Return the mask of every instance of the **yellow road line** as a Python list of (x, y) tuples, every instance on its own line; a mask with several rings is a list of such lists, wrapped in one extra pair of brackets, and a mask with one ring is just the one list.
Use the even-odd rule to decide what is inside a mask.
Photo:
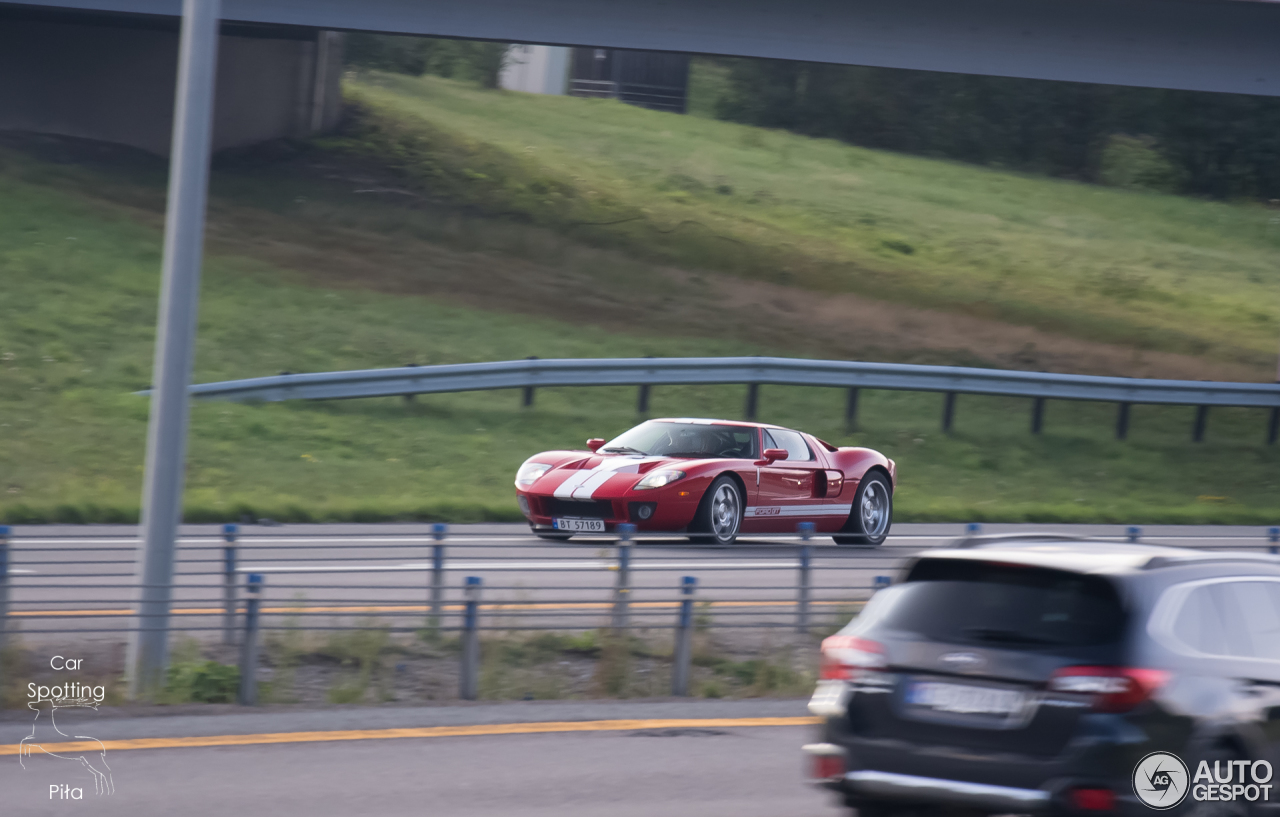
[[(358, 613), (399, 612), (431, 612), (429, 605), (352, 605), (348, 606), (314, 606), (268, 607), (260, 609), (263, 614), (287, 614), (301, 612)], [(550, 611), (574, 609), (611, 609), (614, 602), (582, 602), (551, 605), (524, 603), (493, 603), (480, 605), (483, 611)], [(8, 615), (16, 617), (96, 617), (131, 616), (135, 614), (132, 609), (91, 609), (87, 610), (44, 610), (10, 611)], [(792, 607), (796, 603), (791, 601), (763, 600), (759, 601), (708, 601), (712, 607)], [(201, 607), (197, 608), (173, 608), (170, 615), (221, 615), (225, 610), (221, 607)], [(650, 602), (630, 602), (630, 608), (664, 608), (673, 609), (679, 606), (680, 601), (654, 601)], [(862, 602), (824, 601), (811, 601), (810, 606), (856, 606)], [(461, 604), (450, 604), (443, 607), (445, 612), (456, 612), (465, 609)]]
[[(107, 751), (111, 751), (347, 741), (525, 734), (649, 730), (680, 728), (722, 728), (812, 725), (821, 722), (818, 717), (798, 717), (727, 718), (715, 719), (625, 719), (570, 722), (545, 722), (331, 731), (320, 731), (166, 738), (145, 738), (101, 742)], [(78, 741), (42, 745), (44, 750), (54, 752), (79, 752), (98, 751), (98, 741)], [(0, 755), (19, 755), (20, 745), (2, 745)]]

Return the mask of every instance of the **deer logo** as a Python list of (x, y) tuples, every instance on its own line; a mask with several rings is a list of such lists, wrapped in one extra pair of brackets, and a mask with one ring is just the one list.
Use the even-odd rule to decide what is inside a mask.
[[(25, 770), (28, 760), (37, 752), (56, 758), (79, 763), (94, 776), (96, 795), (108, 795), (114, 793), (114, 785), (110, 768), (107, 764), (105, 746), (97, 739), (87, 736), (69, 736), (57, 727), (54, 716), (56, 710), (70, 706), (97, 709), (97, 705), (90, 703), (58, 703), (53, 700), (30, 701), (27, 706), (36, 713), (31, 734), (21, 740), (19, 756), (20, 763)], [(93, 743), (97, 746), (85, 752), (63, 749), (61, 754), (47, 748), (73, 740)]]

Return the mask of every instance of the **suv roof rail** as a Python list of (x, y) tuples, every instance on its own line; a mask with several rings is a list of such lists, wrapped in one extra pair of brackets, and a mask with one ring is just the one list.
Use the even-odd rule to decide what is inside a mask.
[(956, 549), (974, 548), (987, 544), (1007, 542), (1085, 542), (1100, 541), (1095, 538), (1070, 534), (1042, 533), (1008, 533), (1006, 534), (992, 534), (970, 535), (959, 538), (949, 546)]
[(1237, 551), (1219, 552), (1188, 548), (1183, 555), (1172, 556), (1168, 555), (1162, 555), (1154, 556), (1143, 565), (1142, 570), (1148, 570), (1185, 565), (1189, 563), (1220, 562), (1258, 562), (1272, 564), (1280, 563), (1280, 557), (1269, 553), (1253, 553)]

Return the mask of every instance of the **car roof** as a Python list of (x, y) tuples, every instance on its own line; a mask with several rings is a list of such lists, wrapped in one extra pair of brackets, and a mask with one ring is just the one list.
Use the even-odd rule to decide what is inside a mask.
[(1091, 574), (1111, 574), (1151, 570), (1168, 567), (1231, 562), (1248, 562), (1280, 566), (1280, 558), (1269, 554), (1234, 551), (1213, 551), (1154, 544), (1144, 544), (1110, 540), (1084, 539), (1067, 535), (1045, 534), (1015, 534), (1003, 536), (973, 536), (958, 540), (949, 547), (921, 553), (919, 559), (941, 558), (999, 562)]
[(755, 428), (759, 427), (788, 430), (792, 430), (781, 426), (765, 423), (745, 421), (699, 418), (654, 418), (651, 422), (685, 423), (696, 424), (711, 424)]

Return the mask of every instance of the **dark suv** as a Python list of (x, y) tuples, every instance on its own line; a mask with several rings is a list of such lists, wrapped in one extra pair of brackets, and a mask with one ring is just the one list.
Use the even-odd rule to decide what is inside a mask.
[[(1280, 779), (1270, 780), (1280, 747), (1280, 557), (1049, 537), (971, 538), (915, 558), (903, 568), (900, 581), (876, 594), (857, 618), (823, 643), (821, 675), (809, 709), (824, 718), (821, 742), (806, 746), (814, 777), (866, 817), (955, 810), (981, 814), (1047, 814), (1256, 813), (1270, 812), (1280, 800)], [(1208, 769), (1216, 769), (1217, 781), (1203, 779)]]

